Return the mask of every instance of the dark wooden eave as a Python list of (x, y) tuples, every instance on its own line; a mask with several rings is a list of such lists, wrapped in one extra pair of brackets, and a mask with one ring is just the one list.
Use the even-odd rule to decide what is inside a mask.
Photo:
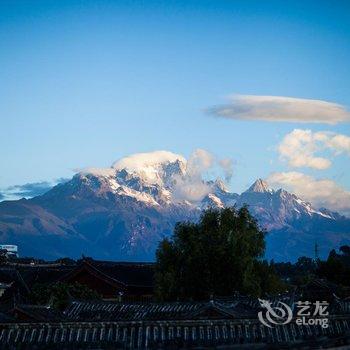
[(123, 282), (109, 276), (91, 264), (87, 261), (84, 261), (74, 269), (67, 274), (63, 276), (59, 279), (59, 281), (64, 282), (68, 282), (70, 281), (80, 273), (86, 271), (97, 279), (101, 280), (106, 283), (112, 286), (112, 287), (121, 288), (126, 288), (127, 284)]

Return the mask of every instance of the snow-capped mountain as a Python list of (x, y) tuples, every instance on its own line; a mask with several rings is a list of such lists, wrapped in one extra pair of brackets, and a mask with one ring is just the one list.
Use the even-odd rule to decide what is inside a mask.
[(242, 193), (236, 203), (239, 207), (247, 203), (250, 209), (259, 220), (261, 225), (268, 230), (281, 228), (298, 220), (319, 217), (323, 217), (329, 219), (333, 219), (332, 214), (313, 209), (311, 204), (282, 189), (276, 191), (270, 188), (266, 182), (260, 179), (258, 179), (248, 190)]
[(171, 234), (176, 222), (186, 220), (197, 220), (202, 210), (208, 207), (220, 208), (235, 205), (239, 207), (246, 204), (259, 221), (260, 225), (269, 232), (268, 237), (267, 257), (279, 260), (293, 259), (301, 255), (312, 255), (315, 242), (319, 245), (321, 254), (326, 254), (332, 248), (341, 244), (350, 243), (350, 220), (336, 213), (323, 209), (317, 210), (309, 203), (282, 189), (276, 190), (270, 189), (267, 183), (259, 179), (246, 191), (240, 195), (229, 192), (222, 181), (205, 181), (198, 177), (192, 167), (181, 157), (168, 152), (162, 152), (155, 157), (145, 157), (141, 162), (130, 157), (123, 159), (107, 169), (88, 169), (77, 174), (69, 181), (56, 186), (43, 195), (28, 200), (4, 201), (0, 203), (0, 242), (18, 244), (22, 255), (31, 255), (53, 258), (60, 256), (79, 256), (83, 254), (101, 258), (133, 260), (147, 259), (152, 260), (159, 240)]

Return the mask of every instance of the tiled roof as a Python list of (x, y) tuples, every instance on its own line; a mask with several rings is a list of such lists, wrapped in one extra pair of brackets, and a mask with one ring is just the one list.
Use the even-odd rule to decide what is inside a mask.
[(10, 315), (15, 315), (19, 313), (24, 314), (29, 321), (45, 321), (50, 322), (61, 321), (65, 318), (63, 314), (59, 311), (49, 306), (35, 305), (17, 305), (10, 311)]
[(260, 306), (253, 306), (243, 302), (219, 302), (215, 301), (205, 302), (180, 302), (158, 303), (130, 303), (108, 302), (104, 301), (94, 302), (74, 301), (65, 312), (68, 319), (76, 321), (105, 321), (158, 320), (177, 320), (190, 319), (208, 311), (214, 311), (219, 314), (225, 315), (231, 318), (248, 317), (255, 317)]
[(99, 320), (111, 321), (122, 320), (151, 320), (183, 318), (183, 316), (201, 307), (204, 304), (198, 303), (130, 303), (104, 302), (84, 302), (74, 301), (65, 313), (69, 319), (77, 321), (82, 320), (90, 321)]
[(100, 261), (94, 260), (90, 260), (85, 262), (89, 264), (110, 277), (122, 282), (130, 286), (134, 285), (137, 286), (153, 286), (154, 268), (154, 264), (150, 263), (142, 263), (120, 262)]
[(253, 349), (328, 348), (333, 348), (340, 344), (349, 344), (350, 338), (349, 334), (350, 320), (343, 317), (330, 317), (328, 328), (290, 324), (285, 324), (270, 328), (264, 326), (257, 320), (205, 320), (156, 322), (156, 321), (142, 322), (71, 322), (51, 323), (47, 322), (25, 323), (0, 323), (0, 344), (6, 349), (144, 349), (202, 349), (206, 348), (239, 349)]

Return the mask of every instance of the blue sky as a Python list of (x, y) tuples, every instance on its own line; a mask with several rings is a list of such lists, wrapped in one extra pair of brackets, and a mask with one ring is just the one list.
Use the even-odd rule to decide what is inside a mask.
[[(295, 168), (279, 158), (278, 145), (286, 135), (296, 129), (310, 130), (314, 133), (324, 131), (350, 136), (349, 123), (307, 123), (221, 118), (210, 115), (206, 110), (210, 107), (227, 103), (227, 96), (232, 94), (282, 96), (330, 101), (350, 109), (350, 5), (346, 1), (88, 1), (0, 1), (0, 155), (1, 159), (0, 188), (70, 177), (76, 169), (93, 166), (104, 167), (121, 157), (134, 153), (158, 150), (167, 150), (189, 156), (194, 149), (202, 148), (222, 158), (231, 157), (234, 162), (234, 175), (230, 184), (232, 191), (241, 192), (257, 177), (269, 177), (271, 173), (296, 171), (316, 179), (332, 180), (345, 191), (350, 191), (349, 156), (346, 150), (335, 156), (331, 166), (326, 169), (316, 169), (308, 166)], [(317, 155), (333, 158), (334, 152), (325, 149)]]

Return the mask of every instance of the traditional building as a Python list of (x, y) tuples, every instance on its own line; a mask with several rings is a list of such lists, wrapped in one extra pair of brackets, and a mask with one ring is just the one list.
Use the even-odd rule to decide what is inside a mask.
[(50, 284), (58, 282), (72, 283), (76, 282), (85, 285), (96, 292), (104, 299), (136, 301), (144, 301), (152, 299), (153, 295), (153, 277), (154, 273), (153, 264), (149, 263), (136, 263), (120, 262), (100, 261), (89, 259), (83, 259), (77, 264), (71, 265), (47, 263), (33, 264), (6, 264), (0, 267), (0, 284), (10, 286), (4, 290), (4, 295), (1, 299), (0, 303), (6, 300), (12, 300), (15, 298), (22, 301), (26, 301), (32, 287), (36, 284)]
[[(334, 347), (338, 345), (350, 346), (350, 312), (349, 301), (345, 301), (331, 308), (331, 313), (328, 318), (329, 328), (306, 325), (297, 326), (293, 320), (287, 324), (277, 325), (270, 328), (260, 323), (257, 317), (259, 301), (248, 298), (239, 297), (231, 300), (221, 301), (214, 300), (201, 303), (129, 303), (107, 302), (74, 302), (61, 314), (47, 308), (19, 305), (12, 314), (13, 319), (0, 323), (0, 344), (10, 349), (90, 349), (196, 349), (216, 348), (225, 349), (244, 349), (321, 348)], [(292, 308), (293, 301), (289, 300)]]
[(79, 283), (85, 285), (95, 291), (105, 299), (118, 300), (133, 300), (144, 301), (152, 299), (153, 295), (153, 286), (154, 264), (148, 263), (111, 262), (109, 261), (98, 261), (90, 259), (84, 259), (82, 262), (68, 273), (60, 278), (60, 281), (70, 283)]
[(0, 283), (8, 285), (3, 294), (0, 300), (0, 311), (8, 307), (8, 304), (12, 304), (15, 302), (28, 302), (28, 296), (33, 286), (38, 283), (47, 284), (55, 283), (61, 277), (71, 271), (73, 267), (51, 264), (29, 265), (31, 264), (7, 264), (0, 267)]
[[(0, 267), (0, 282), (6, 287), (0, 301), (0, 349), (125, 349), (204, 349), (208, 348), (233, 349), (265, 349), (333, 347), (339, 345), (350, 346), (350, 299), (336, 297), (333, 292), (333, 287), (321, 281), (315, 281), (306, 285), (297, 296), (295, 291), (269, 299), (272, 307), (280, 306), (283, 301), (294, 313), (290, 322), (269, 327), (259, 321), (258, 312), (267, 312), (262, 307), (259, 300), (236, 293), (233, 297), (217, 299), (205, 302), (182, 302), (162, 303), (150, 302), (153, 294), (153, 264), (97, 261), (89, 259), (83, 259), (77, 264), (8, 265)], [(26, 297), (35, 283), (54, 283), (59, 282), (84, 284), (99, 293), (104, 299), (99, 301), (72, 301), (66, 309), (61, 312), (49, 306), (29, 305)], [(331, 302), (328, 318), (329, 327), (325, 328), (320, 325), (296, 324), (295, 302), (319, 290), (319, 296)]]

